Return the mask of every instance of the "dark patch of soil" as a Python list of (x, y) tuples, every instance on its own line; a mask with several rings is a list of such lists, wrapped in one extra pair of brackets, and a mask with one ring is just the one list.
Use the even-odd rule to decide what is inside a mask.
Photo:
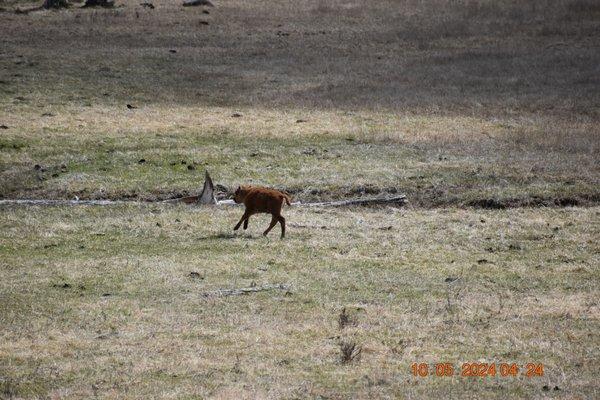
[(600, 194), (582, 194), (582, 195), (567, 197), (542, 197), (536, 196), (520, 198), (496, 199), (479, 199), (470, 201), (465, 204), (467, 207), (487, 209), (501, 209), (525, 207), (563, 207), (586, 206), (592, 206), (600, 204)]
[(504, 209), (506, 208), (506, 204), (498, 200), (494, 199), (478, 199), (468, 202), (466, 205), (473, 208), (494, 209)]

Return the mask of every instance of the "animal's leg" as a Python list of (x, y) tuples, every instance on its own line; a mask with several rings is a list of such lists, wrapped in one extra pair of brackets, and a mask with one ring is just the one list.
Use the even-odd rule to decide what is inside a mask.
[(284, 217), (280, 215), (278, 218), (279, 221), (281, 225), (281, 238), (284, 238), (285, 236), (285, 219)]
[(236, 225), (234, 228), (234, 231), (239, 229), (239, 228), (243, 221), (245, 221), (250, 215), (247, 210), (246, 210), (240, 220)]
[(271, 222), (268, 228), (264, 231), (263, 235), (266, 236), (272, 228), (276, 225), (277, 221), (277, 218), (274, 214), (271, 221)]
[(247, 229), (250, 216), (249, 216), (244, 220), (243, 229), (245, 230)]

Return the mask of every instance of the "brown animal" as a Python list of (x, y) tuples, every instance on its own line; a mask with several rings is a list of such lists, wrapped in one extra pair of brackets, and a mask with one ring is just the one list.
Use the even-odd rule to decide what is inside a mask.
[(284, 202), (290, 205), (291, 198), (286, 194), (276, 190), (261, 187), (243, 186), (239, 186), (235, 192), (233, 200), (237, 203), (244, 203), (246, 208), (244, 213), (240, 220), (234, 228), (234, 230), (238, 230), (243, 221), (245, 230), (248, 226), (248, 221), (251, 215), (258, 213), (268, 213), (272, 214), (272, 219), (268, 228), (264, 231), (263, 235), (267, 235), (272, 228), (279, 222), (281, 225), (281, 238), (285, 237), (285, 219), (281, 214), (281, 209)]

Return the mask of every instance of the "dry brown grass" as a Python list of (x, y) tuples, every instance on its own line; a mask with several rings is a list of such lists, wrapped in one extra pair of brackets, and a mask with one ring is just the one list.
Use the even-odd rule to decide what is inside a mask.
[[(36, 83), (21, 79), (33, 96), (51, 97), (62, 102), (112, 103), (126, 97), (143, 103), (242, 106), (267, 108), (327, 108), (382, 109), (403, 112), (489, 116), (534, 113), (571, 117), (575, 114), (598, 117), (597, 67), (599, 55), (596, 43), (598, 15), (592, 11), (582, 11), (582, 1), (548, 1), (542, 7), (539, 2), (483, 1), (453, 2), (443, 1), (380, 2), (367, 6), (359, 1), (251, 2), (224, 1), (205, 16), (197, 9), (183, 9), (177, 4), (157, 1), (155, 10), (144, 9), (134, 1), (123, 2), (127, 7), (111, 10), (79, 10), (16, 16), (4, 14), (3, 18), (9, 64), (17, 54), (27, 61), (18, 67), (27, 76), (28, 62), (35, 62)], [(210, 26), (198, 25), (198, 20), (207, 20)]]
[[(367, 6), (358, 1), (254, 2), (223, 1), (207, 15), (169, 2), (155, 2), (156, 10), (147, 10), (133, 0), (114, 10), (68, 10), (21, 15), (2, 13), (3, 48), (0, 122), (10, 128), (2, 132), (0, 177), (4, 182), (0, 197), (119, 197), (153, 198), (192, 192), (198, 187), (197, 175), (173, 177), (168, 157), (198, 155), (207, 159), (198, 142), (212, 135), (226, 136), (236, 152), (267, 139), (294, 140), (278, 166), (303, 162), (298, 157), (307, 147), (324, 150), (337, 140), (347, 139), (388, 150), (386, 160), (371, 165), (354, 156), (350, 146), (340, 147), (337, 160), (306, 164), (290, 173), (284, 169), (260, 183), (284, 187), (296, 192), (306, 187), (321, 187), (321, 197), (341, 197), (370, 185), (370, 190), (384, 191), (392, 187), (407, 193), (416, 206), (466, 205), (495, 199), (508, 206), (562, 203), (563, 199), (579, 204), (598, 204), (598, 66), (600, 54), (596, 45), (599, 21), (593, 4), (580, 1), (518, 2), (469, 1), (379, 2)], [(208, 166), (227, 187), (246, 180), (255, 171), (271, 168), (268, 160), (251, 159), (246, 168), (232, 165), (232, 160), (212, 160)], [(123, 175), (128, 156), (146, 158), (144, 148), (152, 148), (158, 161), (147, 175)], [(40, 182), (31, 169), (33, 165), (69, 165), (69, 173)], [(116, 153), (106, 166), (96, 161), (108, 156), (97, 151), (109, 142)], [(352, 180), (343, 171), (362, 170), (365, 176)], [(230, 118), (234, 112), (242, 112), (243, 118)], [(324, 171), (342, 171), (329, 178)], [(127, 111), (128, 102), (140, 108)], [(5, 2), (7, 10), (18, 3)], [(267, 153), (260, 147), (251, 153)]]
[[(285, 241), (261, 238), (260, 220), (244, 234), (232, 235), (230, 230), (239, 217), (239, 210), (146, 205), (137, 206), (61, 208), (2, 208), (0, 224), (0, 392), (5, 397), (131, 398), (429, 398), (447, 395), (500, 398), (545, 397), (543, 386), (562, 388), (558, 395), (573, 398), (593, 398), (598, 389), (594, 366), (599, 356), (598, 255), (598, 208), (488, 210), (288, 209), (289, 234)], [(458, 366), (465, 361), (545, 363), (544, 378), (412, 377), (409, 366), (414, 362), (451, 362)], [(274, 291), (238, 296), (203, 296), (221, 288), (249, 287), (285, 283), (290, 291)], [(360, 345), (360, 360), (340, 364), (341, 343)], [(340, 330), (338, 318), (343, 307), (354, 321)], [(190, 277), (190, 270), (198, 272), (203, 279)]]
[[(155, 10), (143, 9), (136, 0), (119, 1), (116, 10), (76, 9), (15, 15), (11, 10), (33, 4), (18, 0), (0, 0), (0, 124), (9, 127), (0, 131), (0, 197), (112, 198), (157, 199), (198, 191), (207, 167), (219, 184), (257, 183), (291, 191), (296, 199), (305, 200), (405, 192), (413, 209), (289, 210), (289, 238), (283, 241), (258, 238), (256, 223), (242, 236), (230, 234), (239, 212), (160, 205), (68, 208), (0, 208), (0, 398), (433, 398), (438, 397), (597, 398), (599, 242), (600, 18), (597, 2), (583, 0), (471, 1), (427, 0), (361, 2), (354, 0), (260, 1), (218, 0), (208, 15), (167, 0), (154, 1)], [(410, 375), (411, 362), (543, 362), (547, 368), (544, 378), (417, 378)], [(218, 289), (287, 283), (292, 289), (229, 297), (205, 296)], [(341, 343), (360, 346), (360, 360), (340, 364)], [(575, 205), (587, 207), (480, 210), (472, 207)]]

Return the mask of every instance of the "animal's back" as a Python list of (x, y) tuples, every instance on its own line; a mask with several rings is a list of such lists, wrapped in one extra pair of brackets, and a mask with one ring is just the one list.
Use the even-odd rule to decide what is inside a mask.
[(279, 211), (285, 198), (284, 194), (276, 190), (262, 187), (252, 187), (249, 191), (246, 197), (245, 205), (257, 212), (265, 212), (270, 213), (274, 211)]

